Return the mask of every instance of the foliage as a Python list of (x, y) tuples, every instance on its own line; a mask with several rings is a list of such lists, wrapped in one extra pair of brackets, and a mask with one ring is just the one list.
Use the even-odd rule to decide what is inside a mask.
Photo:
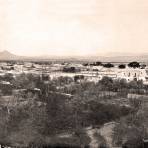
[(103, 67), (107, 68), (111, 68), (115, 66), (114, 65), (110, 63), (106, 63), (108, 64), (103, 64)]
[(0, 84), (1, 93), (3, 93), (0, 95), (7, 95), (5, 96), (10, 95), (12, 94), (13, 86), (10, 84)]
[(123, 147), (134, 148), (142, 148), (143, 143), (142, 142), (143, 139), (148, 136), (147, 129), (148, 118), (147, 113), (147, 108), (139, 107), (140, 105), (141, 107), (141, 101), (137, 100), (132, 100), (131, 102), (135, 108), (136, 108), (134, 112), (130, 112), (132, 113), (127, 116), (122, 118), (121, 119), (117, 125), (115, 126), (114, 131), (113, 139), (115, 144), (119, 146), (123, 145)]
[[(36, 102), (29, 101), (26, 105), (20, 106), (18, 106), (14, 108), (12, 108), (10, 113), (9, 115), (7, 111), (7, 118), (8, 116), (7, 120), (2, 120), (3, 125), (5, 122), (5, 127), (2, 127), (5, 129), (5, 133), (1, 133), (3, 132), (1, 131), (0, 135), (5, 143), (5, 144), (9, 144), (15, 146), (20, 145), (18, 146), (22, 146), (29, 145), (29, 143), (35, 140), (44, 139), (43, 130), (46, 119), (47, 121), (46, 114), (44, 107), (40, 108), (36, 103)], [(2, 118), (2, 115), (1, 116)]]
[(118, 66), (120, 69), (125, 69), (126, 67), (126, 65), (122, 64)]
[(0, 76), (0, 80), (2, 81), (6, 81), (11, 83), (14, 79), (13, 75), (11, 73), (7, 73), (3, 76)]
[(63, 73), (64, 72), (74, 73), (77, 72), (78, 68), (77, 70), (76, 67), (64, 67), (63, 69)]
[(91, 63), (90, 66), (102, 66), (102, 62), (98, 61), (97, 62)]
[(61, 76), (55, 79), (53, 79), (53, 83), (57, 86), (64, 86), (69, 84), (73, 82), (73, 79), (71, 77), (65, 76), (66, 77)]
[(130, 63), (129, 62), (128, 67), (135, 68), (139, 68), (140, 67), (140, 63), (135, 61)]
[(131, 107), (133, 107), (135, 111), (138, 111), (142, 106), (142, 100), (140, 99), (134, 99), (133, 98), (129, 99), (129, 100)]
[[(56, 79), (46, 81), (46, 83), (42, 80), (40, 76), (31, 74), (26, 74), (22, 74), (17, 76), (13, 79), (11, 81), (15, 89), (20, 89), (31, 90), (37, 88), (41, 91), (41, 95), (38, 97), (34, 96), (26, 95), (26, 97), (18, 97), (17, 106), (10, 106), (10, 111), (8, 114), (7, 108), (0, 110), (0, 119), (2, 119), (0, 123), (0, 138), (2, 137), (4, 142), (6, 139), (12, 144), (20, 144), (20, 142), (28, 144), (46, 144), (45, 139), (58, 134), (68, 132), (75, 133), (75, 137), (80, 140), (79, 143), (83, 145), (88, 139), (83, 129), (88, 126), (102, 125), (103, 124), (110, 121), (117, 120), (121, 117), (131, 113), (131, 109), (128, 108), (106, 103), (102, 103), (100, 100), (99, 93), (102, 91), (116, 91), (114, 92), (123, 91), (129, 88), (129, 85), (134, 88), (139, 89), (143, 88), (143, 82), (137, 82), (133, 84), (128, 83), (123, 79), (117, 81), (107, 77), (104, 77), (102, 80), (95, 84), (94, 82), (85, 82), (75, 83), (71, 78), (67, 77), (60, 77)], [(57, 87), (64, 88), (61, 94), (61, 90), (57, 89)], [(65, 94), (68, 92), (70, 94)], [(135, 105), (137, 103), (132, 103)]]
[(102, 66), (102, 62), (98, 61), (96, 62), (96, 66)]

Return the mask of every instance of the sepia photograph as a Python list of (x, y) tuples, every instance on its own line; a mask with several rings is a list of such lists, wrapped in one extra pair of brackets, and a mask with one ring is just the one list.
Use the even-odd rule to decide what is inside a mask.
[(0, 0), (0, 148), (148, 148), (148, 0)]

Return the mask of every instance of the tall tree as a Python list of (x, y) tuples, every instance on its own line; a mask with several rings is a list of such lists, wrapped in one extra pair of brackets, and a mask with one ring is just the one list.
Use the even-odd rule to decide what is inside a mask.
[(135, 61), (134, 62), (130, 62), (128, 65), (128, 67), (135, 68), (139, 68), (140, 67), (140, 63)]

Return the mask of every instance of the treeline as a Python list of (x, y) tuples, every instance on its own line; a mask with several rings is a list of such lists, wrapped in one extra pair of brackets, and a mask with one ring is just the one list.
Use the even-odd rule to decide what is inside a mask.
[[(18, 89), (26, 89), (30, 90), (35, 88), (40, 89), (41, 93), (40, 97), (44, 97), (49, 91), (56, 91), (65, 93), (73, 95), (80, 94), (85, 94), (85, 93), (93, 95), (97, 94), (101, 91), (105, 91), (116, 92), (121, 96), (127, 96), (128, 93), (143, 94), (148, 94), (148, 86), (143, 84), (143, 80), (136, 81), (132, 81), (128, 82), (124, 79), (117, 79), (113, 80), (113, 79), (108, 77), (104, 77), (99, 81), (97, 83), (84, 81), (76, 81), (75, 83), (75, 79), (68, 77), (63, 77), (55, 78), (51, 81), (49, 75), (44, 82), (44, 80), (42, 76), (31, 74), (26, 74), (22, 74), (15, 77), (11, 74), (7, 74), (3, 76), (0, 76), (0, 85), (1, 95), (13, 95), (13, 90)], [(43, 83), (46, 81), (48, 84)]]
[[(126, 64), (120, 64), (119, 63), (118, 68), (123, 69), (125, 69), (127, 66), (131, 68), (139, 68), (143, 69), (147, 66), (144, 64), (140, 64), (139, 62), (135, 61), (128, 63), (126, 67)], [(103, 63), (99, 61), (91, 63), (84, 63), (83, 66), (102, 66), (106, 68), (113, 68), (115, 65), (114, 64), (109, 62), (107, 63)]]
[(132, 81), (128, 82), (124, 79), (120, 79), (114, 80), (111, 78), (107, 77), (103, 77), (102, 80), (98, 81), (97, 83), (84, 81), (82, 82), (75, 83), (70, 85), (66, 84), (67, 85), (60, 85), (62, 86), (58, 88), (61, 88), (60, 91), (71, 94), (76, 95), (74, 94), (79, 94), (83, 95), (88, 94), (91, 98), (93, 95), (97, 95), (96, 96), (103, 91), (111, 92), (115, 92), (121, 97), (126, 97), (128, 93), (141, 94), (148, 94), (148, 86), (143, 84), (143, 82), (142, 80), (136, 81)]
[[(61, 133), (72, 133), (74, 139), (75, 137), (75, 143), (70, 137), (61, 142), (66, 142), (67, 145), (70, 138), (71, 144), (77, 143), (77, 146), (84, 145), (88, 145), (90, 140), (86, 133), (82, 132), (85, 127), (92, 126), (94, 127), (103, 125), (104, 123), (119, 119), (121, 116), (125, 116), (129, 114), (132, 110), (128, 108), (114, 105), (105, 105), (97, 102), (91, 101), (88, 102), (82, 101), (76, 98), (70, 101), (66, 101), (61, 95), (52, 95), (53, 96), (48, 96), (48, 98), (44, 101), (45, 105), (38, 106), (37, 101), (30, 100), (23, 105), (18, 105), (10, 109), (10, 113), (8, 113), (7, 108), (2, 108), (1, 112), (0, 121), (0, 143), (4, 143), (11, 146), (19, 145), (20, 146), (26, 146), (30, 144), (38, 145), (42, 145), (49, 144), (50, 146), (50, 141), (48, 137), (53, 137)], [(59, 139), (57, 137), (57, 144)], [(82, 139), (79, 141), (80, 136)]]
[(135, 106), (135, 111), (129, 114), (128, 116), (124, 117), (121, 118), (116, 125), (114, 129), (113, 140), (114, 145), (118, 146), (122, 146), (124, 148), (143, 148), (144, 144), (144, 140), (145, 140), (147, 144), (148, 130), (148, 124), (147, 108), (147, 104), (143, 104), (136, 102), (134, 108)]

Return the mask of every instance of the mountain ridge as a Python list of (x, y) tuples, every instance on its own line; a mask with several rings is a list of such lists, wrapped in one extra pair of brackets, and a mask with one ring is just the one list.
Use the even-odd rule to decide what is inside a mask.
[(4, 50), (0, 52), (0, 60), (17, 60), (25, 57), (22, 56), (19, 56), (12, 53), (7, 50)]
[(79, 60), (90, 61), (94, 61), (111, 62), (128, 62), (135, 61), (144, 62), (148, 62), (148, 53), (144, 53), (139, 55), (133, 54), (135, 55), (129, 54), (130, 55), (126, 54), (117, 53), (115, 54), (110, 54), (110, 56), (105, 55), (99, 56), (85, 56), (87, 57), (79, 56), (52, 56), (48, 55), (44, 56), (33, 56), (35, 57), (22, 56), (16, 55), (12, 53), (7, 50), (4, 50), (0, 52), (0, 60), (65, 60), (63, 59), (68, 60)]

